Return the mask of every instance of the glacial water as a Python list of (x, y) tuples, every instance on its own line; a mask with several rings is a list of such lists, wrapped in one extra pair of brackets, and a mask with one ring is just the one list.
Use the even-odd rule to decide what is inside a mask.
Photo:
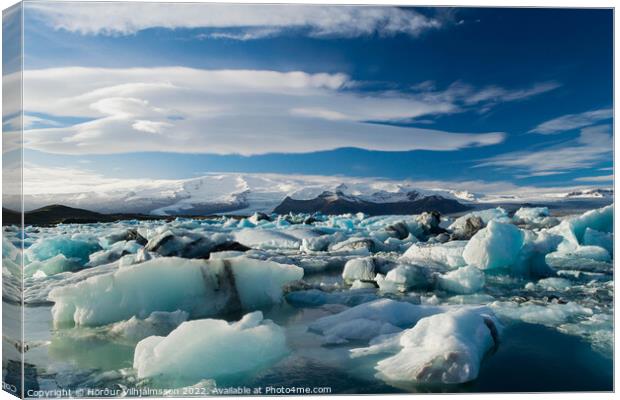
[[(209, 394), (212, 390), (243, 387), (266, 390), (318, 387), (333, 393), (599, 391), (613, 390), (613, 259), (608, 240), (612, 240), (611, 208), (554, 217), (545, 210), (522, 212), (518, 218), (503, 211), (483, 214), (483, 226), (466, 239), (457, 219), (410, 216), (369, 217), (355, 214), (336, 217), (315, 216), (313, 222), (302, 216), (243, 219), (224, 217), (209, 220), (137, 221), (28, 228), (25, 239), (26, 259), (32, 265), (25, 280), (26, 388), (34, 396), (45, 396), (45, 391), (99, 389), (117, 393), (135, 388), (153, 390), (153, 395)], [(178, 323), (170, 320), (170, 311), (187, 310), (189, 320), (212, 318), (234, 322), (257, 308), (282, 331), (286, 339), (286, 353), (268, 362), (217, 377), (186, 378), (187, 365), (201, 360), (175, 359), (170, 373), (139, 378), (133, 358), (137, 343), (152, 334), (170, 338)], [(382, 299), (389, 299), (441, 314), (459, 309), (471, 309), (493, 320), (474, 328), (488, 336), (485, 342), (470, 341), (465, 326), (456, 320), (446, 351), (433, 346), (432, 334), (424, 338), (419, 352), (431, 354), (433, 374), (411, 374), (411, 380), (397, 382), (382, 374), (377, 366), (399, 351), (395, 349), (353, 358), (350, 352), (414, 329), (423, 319), (399, 324), (393, 319), (403, 317), (364, 312), (350, 324), (329, 332), (316, 328), (321, 318), (338, 315), (335, 325), (347, 322), (346, 311)], [(144, 324), (151, 311), (138, 315), (138, 329), (121, 319), (76, 288), (86, 281), (104, 284), (124, 298), (138, 291), (147, 308), (151, 289), (161, 283), (144, 268), (137, 282), (127, 280), (114, 272), (145, 266), (156, 268), (178, 268), (180, 258), (237, 260), (222, 264), (233, 273), (232, 283), (225, 283), (226, 275), (216, 275), (220, 285), (209, 296), (223, 296), (218, 291), (233, 290), (235, 296), (193, 298), (194, 303), (164, 304), (163, 322)], [(278, 269), (266, 261), (303, 267), (303, 279), (282, 283), (282, 289), (248, 286), (245, 274), (260, 273), (265, 280)], [(208, 362), (228, 369), (239, 345), (224, 339), (220, 346), (228, 350)], [(5, 261), (15, 257), (6, 244), (17, 244), (14, 230), (5, 227)], [(211, 301), (221, 302), (224, 297), (228, 302), (209, 316), (199, 303)], [(76, 310), (69, 323), (55, 307), (52, 299)], [(378, 320), (391, 330), (389, 335), (368, 334)], [(19, 307), (4, 302), (5, 318), (18, 317)], [(481, 274), (450, 274), (472, 264)], [(445, 246), (458, 237), (464, 243), (460, 251)], [(371, 270), (352, 260), (373, 259)], [(416, 265), (415, 275), (405, 268), (390, 273), (403, 265)], [(396, 223), (401, 222), (408, 232), (394, 233)], [(102, 312), (115, 323), (91, 323), (102, 319)], [(196, 261), (213, 270), (218, 262)], [(193, 337), (206, 337), (214, 332), (192, 332)], [(11, 279), (11, 268), (4, 266), (4, 279)], [(230, 306), (236, 295), (241, 297), (240, 306)], [(234, 242), (244, 246), (244, 253), (229, 245)], [(460, 370), (456, 375), (446, 375), (449, 368)], [(503, 235), (499, 246), (492, 235)], [(5, 381), (11, 378), (5, 361)], [(349, 276), (342, 279), (346, 263)], [(215, 247), (229, 252), (212, 252)], [(188, 273), (188, 266), (177, 273)], [(424, 250), (410, 250), (414, 245)]]

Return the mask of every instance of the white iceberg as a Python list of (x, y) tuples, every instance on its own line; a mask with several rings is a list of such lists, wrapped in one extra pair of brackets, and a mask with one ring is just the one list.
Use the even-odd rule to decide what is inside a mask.
[(449, 384), (464, 383), (477, 378), (483, 356), (498, 343), (499, 325), (490, 310), (485, 308), (463, 308), (423, 318), (412, 328), (366, 348), (352, 350), (352, 356), (356, 357), (387, 352), (393, 352), (397, 354), (379, 361), (376, 366), (377, 377), (389, 383), (397, 384), (425, 383), (429, 384), (440, 383)]
[(391, 270), (384, 276), (381, 274), (377, 274), (375, 280), (381, 291), (388, 292), (405, 292), (411, 289), (423, 289), (431, 287), (433, 284), (433, 276), (427, 269), (417, 265), (401, 264)]
[(196, 381), (206, 378), (217, 378), (230, 375), (250, 372), (273, 363), (286, 355), (288, 351), (284, 330), (269, 320), (264, 320), (261, 311), (246, 314), (239, 322), (231, 323), (224, 320), (206, 319), (184, 322), (167, 336), (151, 336), (139, 342), (135, 349), (133, 365), (139, 379), (160, 376), (164, 376)]
[(283, 285), (303, 278), (303, 269), (295, 266), (241, 257), (222, 260), (196, 260), (168, 257), (158, 258), (134, 265), (121, 268), (112, 273), (92, 277), (75, 284), (53, 289), (49, 294), (49, 299), (55, 303), (52, 311), (54, 324), (103, 325), (133, 317), (146, 318), (152, 311), (187, 311), (192, 318), (213, 316), (219, 313), (254, 309), (281, 301)]
[(474, 266), (466, 266), (449, 272), (438, 277), (438, 286), (442, 289), (449, 292), (460, 294), (469, 294), (477, 292), (483, 288), (485, 283), (485, 277), (484, 273)]
[[(422, 318), (444, 311), (445, 307), (416, 305), (408, 302), (401, 302), (389, 299), (381, 299), (353, 307), (339, 313), (321, 318), (310, 324), (309, 330), (328, 335), (331, 342), (346, 341), (350, 339), (361, 340), (369, 340), (377, 336), (379, 332), (392, 326), (399, 328), (409, 328)], [(368, 326), (373, 326), (377, 329), (367, 330)], [(368, 323), (361, 323), (362, 320), (373, 321)], [(358, 321), (353, 325), (351, 321)], [(339, 337), (335, 338), (338, 333)]]
[(435, 243), (431, 244), (419, 243), (412, 244), (406, 252), (401, 256), (400, 261), (413, 262), (426, 263), (430, 262), (442, 265), (451, 268), (456, 268), (467, 265), (462, 255), (468, 241), (452, 241), (445, 243)]
[(463, 252), (463, 257), (467, 264), (471, 265), (484, 270), (510, 267), (516, 263), (520, 251), (524, 242), (524, 234), (520, 229), (513, 225), (506, 223), (501, 223), (491, 219), (488, 225), (473, 236), (467, 244)]
[(301, 243), (300, 239), (279, 230), (271, 229), (254, 229), (246, 228), (234, 233), (234, 239), (238, 242), (250, 248), (267, 249), (292, 249), (296, 250), (300, 248)]

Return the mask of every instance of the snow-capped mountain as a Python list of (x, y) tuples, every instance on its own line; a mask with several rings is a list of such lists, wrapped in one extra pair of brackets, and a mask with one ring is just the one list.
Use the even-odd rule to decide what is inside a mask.
[[(286, 199), (300, 201), (317, 199), (321, 196), (326, 202), (331, 195), (333, 200), (381, 205), (416, 202), (425, 199), (429, 204), (443, 199), (456, 201), (463, 204), (546, 201), (551, 202), (578, 199), (613, 199), (613, 191), (608, 189), (576, 187), (572, 188), (529, 188), (519, 191), (512, 188), (487, 193), (471, 192), (455, 185), (455, 189), (450, 189), (450, 182), (445, 182), (446, 188), (436, 182), (420, 183), (404, 180), (396, 180), (334, 176), (234, 173), (219, 173), (183, 180), (110, 179), (95, 183), (77, 181), (53, 186), (25, 187), (25, 210), (31, 210), (53, 204), (59, 204), (104, 213), (145, 213), (159, 215), (176, 215), (185, 214), (200, 215), (221, 213), (250, 214), (256, 211), (271, 212)], [(4, 207), (17, 210), (20, 199), (17, 195), (6, 194), (3, 198)]]
[(570, 192), (565, 195), (566, 198), (575, 199), (594, 199), (609, 198), (613, 198), (614, 193), (613, 189), (607, 188), (597, 188), (595, 189), (584, 190), (574, 191)]

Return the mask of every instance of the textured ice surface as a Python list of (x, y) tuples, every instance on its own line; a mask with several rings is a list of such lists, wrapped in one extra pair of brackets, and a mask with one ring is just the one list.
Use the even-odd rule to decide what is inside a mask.
[(378, 362), (376, 368), (378, 378), (394, 383), (461, 383), (473, 380), (477, 377), (482, 359), (487, 352), (498, 343), (498, 324), (490, 310), (486, 309), (465, 309), (453, 310), (423, 318), (413, 327), (396, 336), (392, 336), (369, 347), (351, 350), (354, 357), (387, 352), (397, 353)]
[(264, 320), (262, 312), (258, 311), (245, 315), (239, 322), (231, 323), (224, 320), (210, 319), (203, 319), (185, 322), (165, 337), (159, 336), (151, 336), (139, 342), (135, 350), (133, 365), (139, 378), (159, 376), (168, 376), (199, 380), (207, 378), (214, 378), (251, 371), (262, 366), (269, 365), (284, 356), (288, 351), (284, 330), (269, 320)]
[(465, 229), (465, 226), (468, 219), (474, 217), (480, 217), (484, 225), (486, 225), (492, 220), (498, 220), (503, 222), (507, 222), (509, 220), (507, 212), (501, 207), (498, 207), (494, 209), (490, 209), (479, 211), (475, 211), (464, 215), (458, 218), (450, 225), (448, 229), (455, 232), (461, 231)]
[[(324, 317), (317, 320), (310, 325), (311, 330), (327, 335), (332, 342), (354, 339), (359, 340), (369, 340), (381, 334), (383, 329), (392, 329), (391, 327), (403, 328), (410, 327), (422, 318), (443, 311), (443, 307), (417, 305), (406, 302), (401, 302), (389, 299), (382, 299), (359, 305), (334, 315)], [(373, 326), (376, 328), (369, 330), (367, 326)], [(356, 325), (350, 322), (356, 320)], [(361, 321), (370, 321), (362, 324)]]
[(74, 259), (82, 265), (87, 263), (91, 254), (101, 249), (101, 248), (94, 237), (80, 237), (76, 235), (69, 237), (62, 235), (63, 236), (52, 237), (38, 240), (26, 250), (26, 257), (30, 260), (36, 260), (41, 261), (49, 259), (60, 254), (69, 259)]
[(463, 252), (463, 258), (467, 264), (472, 265), (483, 270), (503, 268), (509, 268), (517, 262), (518, 256), (524, 242), (524, 234), (520, 229), (513, 225), (506, 223), (501, 223), (494, 220), (491, 220), (486, 227), (474, 235), (467, 244)]
[(36, 275), (40, 277), (48, 276), (64, 272), (70, 272), (79, 270), (83, 268), (78, 259), (68, 259), (62, 254), (58, 254), (43, 261), (34, 261), (24, 267), (24, 276), (29, 277)]
[(458, 240), (445, 243), (429, 244), (421, 243), (411, 245), (403, 255), (400, 260), (414, 262), (418, 261), (423, 262), (433, 262), (447, 267), (454, 268), (465, 266), (466, 264), (463, 253), (468, 241), (462, 241)]
[(384, 276), (382, 274), (378, 274), (375, 279), (381, 291), (388, 292), (405, 292), (411, 289), (426, 289), (432, 286), (434, 279), (432, 273), (427, 269), (417, 265), (401, 264), (392, 269)]
[(242, 309), (255, 309), (281, 300), (283, 284), (303, 278), (303, 270), (298, 267), (240, 257), (223, 260), (192, 260), (170, 257), (162, 257), (139, 264), (119, 269), (115, 272), (90, 278), (77, 284), (53, 289), (48, 296), (55, 304), (52, 310), (55, 324), (74, 323), (78, 325), (101, 325), (133, 317), (144, 318), (154, 311), (174, 311), (178, 309), (188, 312), (192, 317), (214, 316), (219, 313), (236, 311)]
[(446, 273), (438, 277), (438, 284), (440, 288), (449, 292), (460, 294), (468, 294), (476, 292), (480, 290), (484, 287), (485, 281), (484, 273), (474, 266), (466, 266)]

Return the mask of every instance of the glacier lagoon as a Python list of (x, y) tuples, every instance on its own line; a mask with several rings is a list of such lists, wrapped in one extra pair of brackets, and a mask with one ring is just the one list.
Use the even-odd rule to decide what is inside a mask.
[[(437, 214), (374, 216), (347, 214), (335, 216), (294, 214), (164, 220), (30, 226), (24, 232), (25, 281), (26, 387), (35, 396), (54, 389), (157, 389), (156, 395), (208, 394), (225, 387), (326, 387), (336, 393), (611, 390), (613, 341), (613, 207), (553, 216), (546, 207), (522, 208), (511, 214), (500, 207), (443, 217)], [(18, 280), (19, 230), (5, 226), (3, 249), (5, 283)], [(5, 302), (5, 316), (20, 312), (18, 307)]]

